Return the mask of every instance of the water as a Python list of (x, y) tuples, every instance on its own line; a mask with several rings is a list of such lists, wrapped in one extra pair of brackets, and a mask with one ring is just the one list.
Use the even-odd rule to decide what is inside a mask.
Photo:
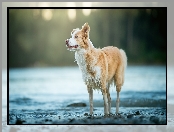
[[(76, 67), (56, 67), (52, 68), (25, 68), (9, 69), (9, 108), (12, 109), (55, 109), (65, 107), (69, 104), (76, 102), (85, 102), (88, 106), (88, 94), (87, 89), (82, 79), (81, 71)], [(135, 107), (133, 106), (140, 107), (162, 107), (166, 106), (166, 66), (129, 66), (126, 71), (125, 78), (125, 83), (121, 91), (120, 95), (121, 101), (120, 106), (127, 107)], [(103, 106), (103, 102), (102, 95), (100, 91), (94, 91), (94, 106), (101, 107)], [(116, 93), (115, 89), (113, 86), (110, 91), (111, 91), (112, 105), (115, 105)]]

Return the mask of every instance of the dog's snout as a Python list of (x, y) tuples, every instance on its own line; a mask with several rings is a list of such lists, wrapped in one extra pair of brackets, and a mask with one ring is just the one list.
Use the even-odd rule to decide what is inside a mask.
[(65, 43), (68, 44), (69, 42), (68, 38), (66, 41), (65, 39)]

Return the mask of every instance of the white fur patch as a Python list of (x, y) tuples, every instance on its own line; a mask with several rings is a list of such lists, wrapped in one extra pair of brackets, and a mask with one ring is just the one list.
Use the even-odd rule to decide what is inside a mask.
[(75, 39), (74, 38), (70, 38), (69, 41), (69, 45), (72, 46), (78, 45)]
[(80, 71), (81, 69), (83, 81), (85, 82), (85, 84), (90, 86), (94, 88), (92, 89), (101, 89), (100, 79), (101, 77), (101, 70), (99, 66), (95, 66), (97, 60), (96, 59), (92, 62), (91, 62), (90, 66), (92, 69), (92, 71), (96, 73), (94, 77), (90, 75), (92, 74), (88, 73), (87, 69), (87, 65), (85, 59), (85, 55), (86, 51), (83, 49), (76, 51), (75, 54), (75, 58), (79, 67)]

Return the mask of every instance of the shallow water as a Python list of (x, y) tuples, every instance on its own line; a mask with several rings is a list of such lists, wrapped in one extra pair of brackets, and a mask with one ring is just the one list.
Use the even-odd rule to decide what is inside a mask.
[[(27, 68), (9, 69), (9, 109), (40, 109), (38, 108), (47, 109), (55, 109), (65, 107), (69, 104), (76, 102), (85, 102), (88, 106), (88, 93), (85, 85), (82, 80), (81, 71), (76, 67), (56, 67), (52, 68)], [(121, 98), (120, 106), (133, 107), (166, 107), (166, 66), (129, 66), (126, 71), (125, 78), (125, 83), (120, 94), (120, 100)], [(94, 106), (101, 107), (103, 106), (102, 95), (100, 91), (94, 91)], [(111, 89), (112, 106), (115, 106), (116, 92), (114, 86)]]

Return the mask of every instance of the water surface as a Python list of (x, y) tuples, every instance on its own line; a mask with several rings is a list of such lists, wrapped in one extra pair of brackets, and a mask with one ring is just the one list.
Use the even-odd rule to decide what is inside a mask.
[[(9, 109), (55, 109), (65, 107), (69, 104), (76, 102), (85, 102), (88, 106), (88, 94), (86, 86), (83, 82), (81, 72), (78, 67), (53, 67), (51, 68), (18, 68), (9, 70)], [(125, 83), (121, 90), (120, 97), (121, 101), (120, 106), (127, 107), (166, 107), (166, 66), (129, 66), (126, 71), (125, 78)], [(94, 106), (101, 107), (103, 106), (103, 102), (102, 95), (100, 91), (94, 91)], [(112, 106), (115, 105), (116, 93), (115, 89), (113, 86), (111, 89)]]

